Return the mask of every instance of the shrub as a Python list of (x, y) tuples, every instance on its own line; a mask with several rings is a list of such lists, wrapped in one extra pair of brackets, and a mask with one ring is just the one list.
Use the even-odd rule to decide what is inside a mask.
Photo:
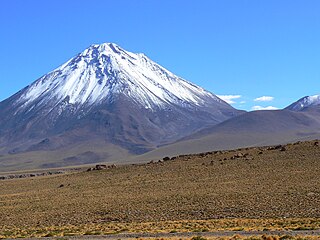
[(195, 236), (194, 238), (193, 236), (191, 240), (207, 240), (207, 239), (201, 236)]

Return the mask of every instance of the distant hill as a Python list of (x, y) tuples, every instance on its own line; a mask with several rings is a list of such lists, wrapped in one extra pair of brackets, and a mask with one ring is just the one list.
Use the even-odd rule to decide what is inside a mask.
[(203, 129), (194, 134), (190, 135), (171, 145), (165, 146), (145, 154), (138, 158), (147, 159), (160, 158), (167, 155), (172, 156), (182, 154), (186, 154), (203, 152), (215, 150), (228, 149), (233, 149), (241, 147), (258, 146), (277, 144), (281, 144), (295, 141), (320, 138), (320, 106), (313, 106), (298, 112), (289, 110), (255, 111), (246, 113), (228, 120), (215, 126)]

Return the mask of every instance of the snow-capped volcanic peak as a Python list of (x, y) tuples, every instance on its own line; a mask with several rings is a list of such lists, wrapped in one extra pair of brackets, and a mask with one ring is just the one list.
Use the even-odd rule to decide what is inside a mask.
[(223, 103), (221, 100), (211, 93), (187, 81), (178, 77), (151, 60), (143, 54), (137, 54), (126, 51), (111, 42), (98, 45), (92, 45), (88, 48), (58, 68), (40, 78), (26, 89), (18, 101), (23, 106), (29, 105), (40, 98), (42, 99), (40, 103), (45, 104), (48, 100), (53, 100), (58, 103), (67, 99), (69, 104), (78, 105), (92, 105), (113, 97), (120, 93), (124, 94), (141, 105), (146, 108), (161, 107), (169, 103), (180, 104), (205, 105), (208, 98), (213, 99), (218, 102)]
[(300, 99), (296, 102), (292, 104), (285, 109), (287, 109), (295, 111), (299, 111), (311, 106), (313, 106), (320, 105), (320, 95), (314, 95), (312, 96), (307, 96)]
[(320, 95), (315, 95), (307, 97), (307, 104), (311, 105), (314, 104), (319, 104), (320, 102)]

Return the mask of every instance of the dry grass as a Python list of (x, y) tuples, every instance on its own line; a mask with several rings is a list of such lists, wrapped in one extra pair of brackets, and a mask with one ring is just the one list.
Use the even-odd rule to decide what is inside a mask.
[[(319, 239), (319, 237), (311, 236), (298, 236), (292, 237), (284, 235), (283, 236), (269, 235), (253, 236), (245, 237), (237, 234), (231, 237), (203, 237), (183, 238), (179, 238), (175, 237), (169, 238), (147, 238), (149, 240), (237, 240), (235, 239), (244, 240), (286, 240), (284, 239), (291, 240), (314, 240)], [(146, 238), (139, 238), (135, 240), (145, 240)]]
[[(126, 229), (118, 231), (109, 231), (118, 227), (115, 226), (108, 228), (95, 225), (93, 228), (88, 226), (80, 226), (76, 227), (72, 226), (59, 227), (49, 227), (41, 229), (31, 229), (25, 230), (19, 229), (11, 230), (7, 230), (1, 233), (0, 239), (13, 238), (40, 238), (55, 237), (55, 239), (62, 239), (66, 240), (68, 237), (79, 236), (93, 236), (93, 235), (98, 237), (102, 235), (115, 235), (114, 239), (122, 238), (120, 236), (115, 234), (126, 232), (131, 232)], [(232, 236), (222, 236), (214, 236), (204, 237), (198, 233), (193, 237), (175, 237), (177, 236), (169, 237), (157, 237), (135, 238), (125, 238), (128, 240), (167, 240), (165, 239), (172, 240), (232, 240), (236, 239), (247, 240), (312, 240), (319, 239), (319, 236), (298, 235), (294, 236), (288, 235), (275, 235), (277, 234), (270, 235), (261, 233), (260, 235), (248, 235), (244, 236), (240, 234), (235, 234)]]
[[(120, 232), (154, 232), (187, 231), (191, 232), (225, 230), (312, 229), (320, 229), (320, 183), (319, 179), (320, 161), (320, 147), (311, 142), (287, 145), (285, 151), (256, 148), (179, 157), (173, 161), (141, 165), (129, 165), (103, 171), (73, 173), (68, 175), (0, 181), (0, 236), (5, 237), (43, 236), (50, 235), (62, 236), (76, 234), (110, 234)], [(240, 153), (246, 156), (233, 158)]]

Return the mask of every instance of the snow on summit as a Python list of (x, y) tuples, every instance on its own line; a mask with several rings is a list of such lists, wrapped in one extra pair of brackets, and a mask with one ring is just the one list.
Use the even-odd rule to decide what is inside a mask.
[(81, 53), (51, 72), (45, 75), (29, 86), (18, 101), (25, 106), (37, 101), (41, 98), (40, 105), (52, 100), (57, 102), (66, 101), (70, 104), (77, 105), (92, 105), (108, 99), (110, 100), (118, 94), (124, 94), (131, 99), (146, 108), (163, 107), (167, 104), (194, 105), (205, 105), (208, 98), (223, 103), (221, 100), (211, 93), (175, 75), (151, 60), (143, 54), (131, 53), (112, 43), (106, 43), (98, 45), (92, 45)]
[[(79, 155), (67, 155), (60, 160), (65, 164), (73, 164), (65, 159), (76, 158), (82, 165), (84, 156), (87, 162), (117, 160), (127, 154), (138, 155), (154, 149), (160, 146), (174, 142), (208, 126), (215, 125), (242, 113), (211, 93), (175, 75), (151, 60), (143, 54), (131, 53), (112, 43), (106, 43), (98, 45), (92, 45), (62, 65), (0, 103), (0, 153), (12, 153), (55, 150), (75, 147), (80, 150), (84, 146), (88, 147), (83, 153), (78, 151)], [(106, 149), (115, 149), (111, 151), (105, 150), (96, 154), (94, 144), (99, 144), (97, 149), (104, 148), (102, 144), (106, 144)]]
[(292, 104), (285, 109), (287, 109), (295, 111), (299, 111), (311, 106), (320, 105), (320, 95), (315, 95), (311, 96), (307, 96), (300, 99), (296, 102)]

